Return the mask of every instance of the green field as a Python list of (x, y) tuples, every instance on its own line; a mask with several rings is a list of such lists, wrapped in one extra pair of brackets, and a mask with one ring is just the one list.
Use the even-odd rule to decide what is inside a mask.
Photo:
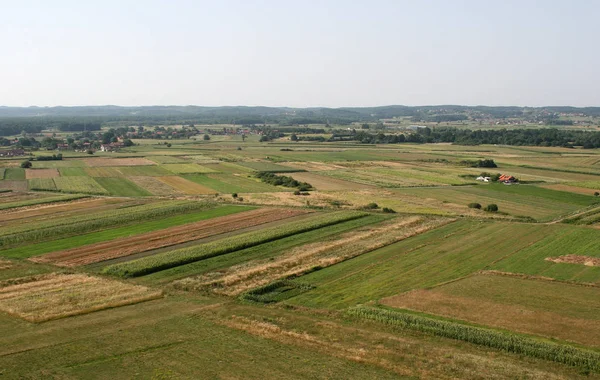
[[(420, 288), (424, 288), (460, 278), (479, 270), (485, 269), (495, 261), (511, 255), (543, 238), (544, 227), (530, 224), (486, 223), (464, 221), (460, 221), (391, 245), (302, 277), (300, 281), (316, 286), (316, 288), (285, 302), (290, 304), (314, 307), (342, 308), (393, 295), (397, 293)], [(482, 250), (481, 246), (493, 246), (494, 250)]]
[(25, 178), (25, 170), (20, 168), (6, 168), (4, 172), (4, 179), (7, 180), (24, 180)]
[[(273, 378), (374, 379), (397, 378), (416, 379), (600, 379), (600, 292), (600, 198), (593, 195), (600, 176), (600, 151), (593, 149), (491, 145), (425, 144), (369, 144), (356, 141), (290, 142), (290, 133), (306, 126), (270, 125), (287, 136), (259, 143), (260, 134), (251, 133), (245, 140), (229, 131), (242, 125), (195, 125), (200, 135), (191, 138), (133, 139), (135, 144), (114, 153), (63, 151), (63, 161), (33, 161), (34, 168), (58, 169), (58, 178), (27, 178), (20, 159), (0, 160), (1, 187), (13, 191), (0, 193), (0, 357), (0, 377), (12, 378), (267, 379)], [(316, 188), (305, 192), (261, 182), (255, 173), (267, 170), (311, 183)], [(100, 308), (105, 284), (153, 296), (152, 301), (142, 296)], [(522, 181), (517, 185), (476, 182), (481, 172), (512, 174)], [(394, 126), (412, 126), (411, 117), (384, 121), (388, 133), (398, 133)], [(326, 138), (362, 125), (331, 125)], [(99, 136), (113, 128), (137, 126), (107, 120)], [(499, 205), (498, 213), (467, 206), (474, 203)], [(493, 159), (498, 168), (472, 167), (483, 160)], [(219, 130), (206, 142), (201, 137), (208, 128)], [(29, 176), (53, 176), (56, 172), (30, 172)], [(142, 126), (149, 131), (159, 127), (156, 120)], [(186, 124), (160, 126), (176, 131)], [(57, 139), (74, 136), (57, 130)], [(306, 138), (318, 135), (293, 132)], [(379, 133), (372, 122), (370, 133)]]
[(57, 190), (62, 192), (73, 193), (92, 194), (109, 195), (108, 191), (92, 178), (88, 177), (76, 176), (69, 176), (67, 177), (57, 177), (53, 179), (55, 183)]
[(152, 194), (144, 189), (138, 186), (134, 183), (124, 178), (113, 178), (105, 177), (103, 178), (95, 178), (95, 181), (99, 183), (103, 188), (107, 190), (110, 195), (117, 196), (147, 196)]
[(27, 258), (65, 249), (80, 247), (86, 245), (115, 239), (158, 230), (169, 227), (177, 226), (217, 217), (228, 215), (253, 209), (251, 207), (243, 206), (224, 206), (204, 211), (172, 216), (156, 220), (141, 222), (131, 225), (103, 230), (37, 244), (30, 245), (23, 247), (8, 249), (1, 252), (0, 256), (14, 258)]

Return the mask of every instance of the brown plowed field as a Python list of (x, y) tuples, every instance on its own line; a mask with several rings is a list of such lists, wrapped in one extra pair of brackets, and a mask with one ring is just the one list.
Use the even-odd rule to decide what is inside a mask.
[(78, 266), (90, 264), (160, 248), (195, 240), (254, 226), (303, 214), (308, 212), (301, 210), (275, 209), (259, 209), (179, 226), (114, 240), (56, 252), (32, 258), (31, 261), (45, 263), (49, 263), (60, 266)]
[(57, 169), (26, 169), (26, 179), (41, 178), (52, 178), (59, 177), (60, 175)]

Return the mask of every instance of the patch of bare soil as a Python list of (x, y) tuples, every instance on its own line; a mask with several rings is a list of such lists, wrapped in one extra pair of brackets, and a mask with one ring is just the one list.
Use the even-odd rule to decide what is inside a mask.
[(569, 255), (565, 255), (557, 257), (549, 257), (544, 260), (557, 263), (561, 263), (578, 264), (588, 266), (600, 266), (600, 258), (580, 255), (575, 255), (571, 254)]

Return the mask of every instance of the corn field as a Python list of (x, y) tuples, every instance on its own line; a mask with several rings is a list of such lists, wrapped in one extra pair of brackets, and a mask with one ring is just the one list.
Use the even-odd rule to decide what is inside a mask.
[(528, 337), (477, 327), (465, 325), (459, 323), (434, 319), (402, 312), (361, 306), (348, 309), (349, 316), (371, 320), (389, 325), (423, 332), (438, 336), (459, 340), (508, 352), (552, 361), (576, 367), (595, 372), (600, 372), (600, 353), (577, 348), (572, 346), (540, 341)]

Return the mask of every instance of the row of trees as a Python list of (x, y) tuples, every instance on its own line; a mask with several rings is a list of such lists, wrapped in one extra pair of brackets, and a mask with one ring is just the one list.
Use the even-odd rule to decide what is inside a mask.
[(545, 146), (555, 146), (566, 147), (581, 146), (586, 149), (595, 148), (600, 148), (600, 132), (594, 132), (548, 128), (536, 129), (521, 129), (477, 130), (461, 129), (449, 127), (433, 128), (420, 128), (415, 132), (407, 135), (401, 134), (374, 134), (364, 131), (355, 131), (342, 135), (334, 135), (331, 140), (351, 140), (366, 143), (384, 144), (409, 142), (416, 143), (452, 143), (462, 145), (476, 145), (483, 144)]

